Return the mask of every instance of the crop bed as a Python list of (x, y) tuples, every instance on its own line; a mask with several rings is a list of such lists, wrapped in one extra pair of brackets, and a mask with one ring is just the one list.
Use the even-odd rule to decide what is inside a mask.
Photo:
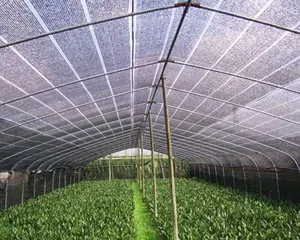
[(133, 222), (133, 213), (134, 209), (133, 198), (133, 192), (131, 188), (132, 181), (99, 181), (95, 182), (82, 182), (28, 201), (22, 206), (16, 206), (12, 207), (5, 213), (1, 213), (0, 220), (0, 240), (17, 239), (45, 239), (49, 240), (66, 239), (99, 239), (103, 240), (110, 239), (120, 239), (124, 240), (135, 239), (135, 226)]
[[(179, 231), (179, 237), (181, 240), (202, 239), (273, 239), (271, 240), (280, 239), (300, 239), (300, 208), (287, 202), (275, 202), (258, 196), (252, 195), (236, 190), (230, 189), (205, 182), (183, 179), (178, 179), (176, 185)], [(170, 208), (170, 201), (169, 180), (158, 180), (157, 184), (158, 190), (158, 218), (153, 218), (155, 224), (158, 228), (158, 233), (165, 239), (171, 239), (172, 231)], [(153, 211), (153, 197), (149, 190), (147, 200), (151, 210)], [(147, 189), (151, 189), (152, 181), (147, 181)]]
[[(172, 230), (170, 209), (169, 180), (157, 180), (158, 194), (158, 218), (152, 216), (153, 226), (147, 212), (147, 207), (143, 205), (141, 194), (138, 190), (138, 185), (132, 181), (120, 180), (113, 181), (98, 181), (84, 182), (64, 188), (28, 201), (22, 206), (16, 206), (9, 208), (7, 212), (0, 213), (0, 240), (17, 239), (65, 240), (70, 239), (132, 240), (137, 239), (157, 239), (156, 232), (160, 235), (160, 239), (172, 239)], [(176, 184), (178, 211), (179, 234), (180, 240), (217, 239), (273, 239), (300, 239), (300, 207), (287, 202), (277, 202), (254, 195), (204, 182), (185, 179), (177, 179)], [(153, 212), (152, 181), (148, 180), (146, 184), (147, 194), (147, 204)]]

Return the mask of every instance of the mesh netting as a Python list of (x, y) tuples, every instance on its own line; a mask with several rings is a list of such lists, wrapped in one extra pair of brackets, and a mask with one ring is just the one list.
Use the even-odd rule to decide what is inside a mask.
[(145, 135), (145, 148), (150, 148), (147, 118), (151, 109), (153, 117), (155, 147), (158, 152), (166, 153), (165, 129), (162, 92), (158, 84), (163, 74), (166, 78), (168, 103), (171, 126), (174, 156), (203, 167), (200, 171), (203, 177), (211, 181), (224, 182), (243, 189), (264, 192), (265, 187), (260, 182), (276, 184), (272, 194), (280, 195), (299, 179), (300, 127), (300, 83), (299, 59), (300, 47), (300, 2), (295, 0), (261, 1), (201, 1), (201, 5), (194, 2), (190, 5), (169, 0), (163, 1), (107, 1), (99, 3), (92, 1), (56, 1), (46, 2), (28, 0), (9, 2), (1, 6), (0, 41), (0, 170), (51, 170), (59, 168), (79, 168), (96, 159), (121, 150), (136, 147), (139, 134), (142, 129)]

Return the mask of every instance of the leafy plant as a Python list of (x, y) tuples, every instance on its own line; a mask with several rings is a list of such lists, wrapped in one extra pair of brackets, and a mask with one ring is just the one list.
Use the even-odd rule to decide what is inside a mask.
[(135, 229), (133, 221), (133, 194), (130, 181), (99, 181), (95, 182), (84, 182), (64, 188), (37, 198), (29, 200), (22, 206), (16, 206), (12, 207), (0, 217), (0, 240), (13, 239), (66, 239), (101, 239), (105, 240), (118, 239), (127, 240), (135, 238)]
[[(178, 212), (179, 236), (180, 240), (201, 239), (273, 239), (300, 239), (300, 208), (287, 202), (277, 202), (236, 190), (230, 189), (205, 182), (200, 182), (184, 179), (178, 179), (176, 182), (176, 189)], [(170, 205), (169, 180), (158, 180), (158, 218), (153, 218), (158, 228), (159, 234), (165, 239), (172, 239), (172, 231)], [(153, 198), (152, 194), (148, 194), (147, 202), (153, 212)], [(147, 180), (147, 188), (150, 189), (152, 182)]]

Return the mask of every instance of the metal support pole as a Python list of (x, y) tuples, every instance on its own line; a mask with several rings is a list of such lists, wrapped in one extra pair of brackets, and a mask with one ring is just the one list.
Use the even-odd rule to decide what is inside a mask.
[(200, 179), (205, 180), (205, 165), (201, 164), (200, 165)]
[(151, 149), (151, 153), (152, 169), (153, 183), (153, 187), (154, 205), (154, 212), (156, 218), (158, 216), (157, 205), (157, 193), (156, 176), (156, 167), (154, 157), (154, 145), (153, 132), (152, 119), (152, 115), (150, 111), (149, 116), (149, 123), (150, 135)]
[(249, 190), (248, 189), (247, 184), (247, 179), (244, 166), (242, 166), (243, 175), (244, 181), (245, 191)]
[(111, 161), (112, 155), (110, 155), (109, 162), (109, 181), (113, 180), (112, 179), (112, 175), (111, 166)]
[(79, 169), (78, 172), (78, 184), (81, 180), (81, 169)]
[(22, 186), (21, 199), (21, 205), (22, 205), (24, 201), (24, 197), (25, 185), (25, 181), (23, 176), (22, 182)]
[(209, 182), (211, 182), (210, 168), (209, 165), (207, 166), (208, 170)]
[(80, 24), (74, 26), (70, 26), (65, 28), (58, 29), (44, 33), (32, 37), (28, 37), (24, 39), (15, 41), (13, 42), (7, 43), (0, 45), (0, 48), (3, 48), (14, 45), (33, 40), (52, 35), (81, 28), (85, 27), (113, 21), (131, 17), (136, 16), (147, 14), (149, 13), (161, 11), (175, 8), (179, 8), (183, 6), (179, 4), (175, 5), (174, 4), (170, 6), (159, 7), (147, 10), (135, 12), (124, 14), (118, 16), (112, 17), (106, 19), (102, 19), (86, 23)]
[(262, 195), (262, 189), (261, 178), (260, 173), (258, 168), (257, 167), (258, 178), (259, 186), (259, 191), (261, 197)]
[[(139, 184), (139, 164), (137, 156), (137, 155), (136, 153), (135, 155), (135, 160), (136, 174), (136, 180)], [(136, 151), (135, 149), (135, 154), (136, 152)]]
[(33, 182), (34, 180), (33, 189), (33, 196), (35, 199), (36, 195), (36, 173), (34, 173), (34, 176), (33, 180), (34, 178)]
[(139, 187), (141, 191), (142, 189), (142, 176), (141, 165), (140, 150), (140, 139), (138, 142), (138, 156), (139, 168), (138, 172), (139, 170)]
[(218, 185), (218, 174), (217, 169), (215, 164), (214, 163), (215, 173), (216, 182)]
[(277, 199), (280, 200), (280, 194), (279, 181), (278, 172), (276, 167), (274, 168), (275, 172), (276, 181), (277, 193)]
[(44, 177), (44, 194), (46, 194), (46, 177)]
[(76, 169), (74, 169), (73, 183), (74, 185), (76, 182)]
[(59, 182), (58, 185), (60, 186), (58, 187), (60, 190), (61, 186), (61, 169), (60, 167), (59, 174), (59, 180), (58, 178)]
[(235, 179), (234, 169), (232, 167), (232, 171), (233, 183), (233, 188), (235, 189), (236, 188)]
[(173, 220), (172, 218), (173, 226), (173, 240), (179, 240), (178, 233), (177, 210), (176, 197), (175, 181), (174, 174), (174, 168), (172, 152), (171, 134), (168, 107), (167, 98), (165, 77), (162, 77), (161, 81), (162, 83), (162, 88), (164, 107), (165, 126), (166, 132), (167, 146), (169, 163), (170, 175), (170, 188), (172, 207), (172, 214)]
[(142, 194), (144, 198), (145, 196), (145, 165), (143, 153), (143, 133), (142, 131), (140, 135), (141, 149), (141, 158), (142, 174)]
[(103, 157), (103, 159), (101, 161), (101, 170), (102, 176), (104, 176), (104, 172), (105, 170), (104, 166), (105, 162), (105, 157)]
[(64, 185), (66, 188), (67, 184), (67, 178), (66, 174), (67, 170), (65, 168), (64, 175)]
[(225, 175), (225, 171), (223, 165), (222, 167), (223, 181), (224, 187), (226, 184)]
[(97, 179), (100, 179), (101, 175), (100, 164), (98, 161), (97, 166)]
[(52, 191), (54, 191), (54, 182), (55, 174), (55, 170), (54, 168), (52, 175)]
[(4, 206), (4, 210), (7, 210), (8, 206), (8, 193), (9, 179), (9, 175), (8, 178), (6, 182), (5, 189), (5, 199)]

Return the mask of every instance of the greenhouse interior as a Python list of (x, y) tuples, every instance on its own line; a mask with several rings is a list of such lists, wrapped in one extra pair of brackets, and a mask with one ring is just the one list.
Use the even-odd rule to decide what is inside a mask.
[(138, 0), (119, 1), (105, 0), (2, 0), (0, 7), (0, 239), (63, 239), (138, 240), (260, 239), (300, 239), (300, 0), (205, 0), (201, 1), (153, 0), (144, 1)]

